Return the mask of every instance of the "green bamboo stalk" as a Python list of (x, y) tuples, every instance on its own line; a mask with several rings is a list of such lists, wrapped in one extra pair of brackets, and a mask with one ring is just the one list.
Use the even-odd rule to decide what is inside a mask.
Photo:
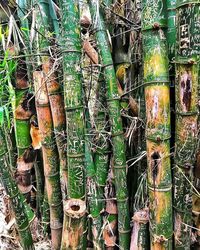
[(166, 5), (164, 1), (148, 1), (144, 0), (142, 3), (142, 22), (143, 44), (144, 76), (146, 109), (146, 134), (147, 152), (148, 174), (149, 203), (150, 215), (150, 223), (151, 249), (172, 249), (173, 224), (172, 211), (172, 182), (171, 175), (170, 152), (170, 109), (169, 86), (168, 59), (166, 39), (163, 31), (167, 24), (166, 13)]
[(50, 231), (50, 209), (48, 201), (46, 186), (45, 185), (44, 193), (44, 197), (42, 207), (42, 216), (43, 232), (44, 236), (48, 235)]
[(62, 16), (61, 20), (63, 37), (62, 43), (62, 47), (64, 76), (64, 90), (65, 106), (67, 122), (67, 136), (68, 140), (67, 145), (68, 177), (68, 194), (69, 198), (84, 199), (85, 195), (85, 166), (84, 162), (85, 154), (85, 142), (84, 113), (82, 91), (82, 75), (80, 66), (81, 54), (80, 25), (79, 27), (79, 10), (78, 1), (61, 1)]
[[(51, 44), (51, 40), (49, 40), (53, 38), (52, 18), (51, 20), (49, 1), (47, 0), (39, 0), (38, 3), (39, 10), (38, 15), (38, 29), (40, 33), (39, 38), (39, 50), (46, 55), (41, 56), (42, 69), (45, 74), (45, 80), (49, 97), (50, 104), (53, 122), (54, 128), (54, 132), (60, 160), (60, 165), (65, 183), (67, 186), (67, 162), (65, 149), (66, 145), (65, 129), (65, 123), (66, 118), (65, 117), (63, 97), (61, 91), (61, 87), (56, 78), (57, 76), (53, 67), (53, 61), (50, 57), (49, 52), (49, 47)], [(48, 32), (51, 34), (47, 37)]]
[(63, 211), (62, 206), (62, 197), (60, 183), (60, 176), (59, 157), (56, 145), (55, 144), (53, 129), (53, 122), (51, 113), (49, 100), (46, 86), (44, 81), (45, 77), (44, 72), (40, 71), (34, 71), (33, 75), (36, 97), (36, 106), (38, 119), (38, 123), (41, 135), (42, 148), (44, 165), (44, 169), (45, 181), (48, 199), (50, 210), (50, 225), (51, 229), (52, 249), (60, 249), (61, 244), (62, 230)]
[(58, 18), (56, 13), (54, 4), (53, 0), (49, 0), (49, 8), (50, 14), (52, 21), (54, 29), (55, 36), (58, 40), (59, 36), (59, 30), (60, 30)]
[(102, 211), (101, 203), (99, 200), (99, 190), (98, 186), (96, 182), (96, 179), (95, 172), (96, 174), (92, 151), (90, 143), (91, 143), (91, 139), (89, 134), (92, 133), (91, 128), (89, 112), (89, 111), (87, 107), (85, 111), (86, 125), (86, 132), (85, 139), (86, 137), (85, 146), (85, 155), (86, 167), (87, 189), (87, 197), (89, 208), (89, 217), (91, 217), (91, 228), (92, 234), (93, 248), (96, 249), (103, 249), (103, 242), (101, 237), (100, 237), (102, 226), (101, 210)]
[(99, 197), (102, 209), (105, 208), (105, 202), (103, 201), (104, 197), (104, 190), (106, 185), (107, 177), (108, 179), (109, 161), (110, 156), (109, 141), (110, 138), (109, 133), (109, 125), (106, 100), (104, 93), (105, 86), (105, 82), (102, 71), (100, 73), (98, 82), (99, 86), (97, 91), (99, 96), (98, 97), (98, 101), (96, 109), (98, 110), (95, 118), (95, 122), (96, 144), (96, 150), (94, 156), (95, 171), (96, 175), (96, 180), (99, 191), (99, 193), (100, 197)]
[(126, 181), (126, 166), (125, 147), (120, 109), (120, 104), (117, 86), (117, 82), (115, 72), (108, 42), (108, 38), (101, 11), (97, 6), (98, 1), (92, 1), (89, 1), (90, 5), (90, 12), (94, 21), (96, 16), (96, 23), (94, 23), (96, 34), (95, 32), (98, 47), (99, 51), (100, 59), (103, 69), (106, 85), (107, 90), (106, 95), (108, 105), (108, 109), (109, 117), (111, 125), (112, 141), (113, 149), (114, 171), (116, 190), (117, 203), (118, 211), (118, 220), (119, 242), (119, 246), (123, 249), (129, 249), (130, 239), (130, 221), (129, 214), (128, 197), (128, 193)]
[[(20, 238), (20, 242), (23, 248), (23, 249), (28, 250), (34, 249), (31, 233), (29, 227), (29, 221), (28, 217), (33, 219), (31, 210), (28, 210), (28, 208), (25, 208), (25, 204), (24, 201), (23, 196), (20, 195), (18, 188), (11, 175), (9, 171), (9, 165), (8, 167), (9, 162), (8, 158), (7, 147), (5, 137), (4, 129), (1, 122), (0, 133), (0, 166), (1, 178), (2, 180), (7, 193), (10, 197), (12, 206), (15, 216), (17, 227), (19, 234)], [(26, 212), (26, 210), (30, 212), (28, 216)], [(5, 115), (4, 114), (0, 114), (1, 118)]]
[(176, 5), (177, 21), (178, 26), (177, 29), (176, 74), (176, 148), (175, 157), (174, 192), (175, 222), (175, 249), (190, 249), (191, 239), (192, 213), (192, 197), (193, 169), (195, 158), (195, 154), (197, 142), (197, 127), (198, 109), (197, 105), (198, 101), (198, 91), (200, 48), (196, 34), (198, 29), (197, 20), (200, 13), (200, 6), (198, 1), (185, 1), (179, 0)]
[(31, 171), (35, 159), (35, 155), (31, 156), (31, 142), (32, 144), (30, 133), (30, 119), (32, 112), (29, 107), (29, 104), (31, 96), (29, 93), (29, 84), (27, 79), (22, 80), (25, 78), (25, 72), (23, 73), (19, 72), (19, 61), (18, 64), (16, 75), (15, 101), (15, 107), (13, 111), (14, 115), (15, 135), (17, 148), (18, 152), (17, 167), (17, 175), (16, 175), (18, 186), (20, 190), (26, 197), (28, 202), (30, 202), (30, 195), (32, 186), (31, 183)]
[[(96, 109), (98, 110), (96, 115), (94, 119), (95, 127), (95, 131), (96, 137), (94, 142), (95, 146), (95, 152), (93, 157), (87, 156), (91, 149), (89, 151), (88, 145), (85, 151), (86, 153), (87, 173), (88, 187), (89, 191), (88, 192), (89, 211), (90, 213), (92, 230), (93, 238), (94, 249), (104, 249), (103, 234), (103, 222), (102, 213), (105, 209), (104, 190), (108, 174), (109, 162), (108, 134), (106, 130), (108, 126), (108, 122), (106, 119), (106, 111), (104, 93), (103, 95), (104, 83), (103, 75), (104, 74), (100, 73), (98, 84), (97, 93), (97, 105)], [(87, 109), (86, 111), (86, 121), (87, 135), (92, 134), (91, 127), (90, 123), (88, 126), (88, 121), (90, 118)], [(86, 135), (86, 146), (90, 140)]]
[(168, 45), (168, 52), (169, 60), (170, 62), (174, 62), (175, 58), (176, 39), (176, 0), (168, 0), (167, 3), (167, 12), (168, 16), (167, 23), (167, 34), (166, 34)]
[(16, 1), (17, 5), (17, 14), (20, 20), (20, 28), (23, 34), (24, 41), (25, 47), (25, 56), (27, 71), (29, 81), (32, 81), (32, 66), (31, 62), (30, 57), (26, 57), (26, 54), (31, 54), (32, 50), (32, 45), (30, 42), (30, 33), (29, 20), (26, 16), (28, 13), (30, 6), (30, 5), (29, 1), (25, 0), (18, 0)]
[[(65, 109), (67, 122), (67, 152), (68, 174), (68, 204), (72, 204), (74, 199), (76, 199), (78, 203), (83, 203), (85, 199), (85, 132), (85, 122), (83, 102), (82, 87), (81, 57), (81, 46), (79, 16), (79, 1), (65, 0), (60, 1), (61, 13), (61, 17), (62, 35), (61, 46), (63, 58), (63, 68), (64, 90)], [(69, 230), (66, 229), (67, 223), (63, 230), (63, 235), (62, 244), (64, 250), (68, 246), (73, 246), (73, 240), (69, 236)], [(75, 235), (78, 239), (77, 249), (86, 249), (86, 244), (84, 235), (81, 236), (78, 230)], [(86, 232), (86, 224), (81, 222), (80, 223), (81, 232)], [(76, 229), (76, 223), (73, 223), (71, 229), (74, 233)], [(68, 221), (68, 216), (66, 209), (64, 221)], [(80, 219), (85, 222), (85, 212)], [(73, 210), (71, 216), (73, 216)]]

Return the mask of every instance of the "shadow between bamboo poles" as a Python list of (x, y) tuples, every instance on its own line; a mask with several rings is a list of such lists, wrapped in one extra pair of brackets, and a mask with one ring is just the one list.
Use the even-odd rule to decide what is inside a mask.
[(23, 197), (20, 193), (18, 188), (11, 175), (9, 171), (7, 150), (4, 132), (2, 126), (0, 129), (0, 146), (1, 144), (0, 153), (0, 166), (1, 178), (2, 180), (7, 193), (10, 197), (11, 202), (12, 206), (15, 216), (17, 227), (19, 234), (20, 238), (20, 242), (24, 250), (30, 250), (34, 249), (31, 233), (29, 227), (29, 219), (33, 220), (34, 216), (33, 212), (27, 207), (25, 207), (25, 202)]
[(61, 244), (62, 230), (63, 211), (62, 206), (62, 197), (60, 184), (59, 159), (58, 153), (54, 138), (53, 129), (53, 124), (47, 91), (46, 85), (44, 79), (44, 72), (39, 71), (35, 71), (33, 74), (36, 97), (36, 106), (38, 118), (38, 122), (41, 135), (42, 148), (44, 164), (44, 169), (45, 181), (48, 199), (50, 210), (50, 221), (52, 244), (52, 249), (60, 249)]
[(144, 1), (142, 3), (142, 22), (143, 44), (144, 75), (145, 89), (146, 113), (147, 120), (146, 125), (147, 151), (148, 175), (148, 182), (150, 205), (150, 222), (151, 244), (151, 249), (172, 249), (173, 224), (172, 211), (172, 183), (171, 174), (170, 151), (170, 139), (171, 135), (170, 126), (170, 110), (169, 87), (168, 58), (166, 41), (163, 30), (164, 30), (167, 24), (166, 14), (166, 6), (164, 1)]
[(176, 111), (177, 115), (176, 124), (176, 141), (175, 164), (176, 162), (175, 171), (174, 185), (175, 217), (175, 249), (190, 249), (191, 240), (192, 212), (193, 170), (197, 140), (197, 127), (198, 109), (197, 105), (198, 101), (199, 62), (200, 56), (200, 50), (198, 32), (199, 28), (197, 23), (200, 13), (200, 5), (199, 1), (186, 1), (178, 0), (176, 6), (177, 22), (178, 26), (177, 29), (176, 78)]
[[(123, 249), (129, 249), (130, 239), (130, 224), (128, 200), (128, 194), (126, 180), (126, 168), (125, 147), (122, 124), (119, 99), (117, 86), (117, 82), (116, 78), (109, 46), (108, 41), (107, 33), (104, 24), (101, 11), (98, 7), (97, 2), (92, 0), (93, 1), (89, 1), (90, 5), (90, 10), (93, 18), (95, 28), (96, 28), (95, 33), (97, 42), (97, 46), (99, 50), (100, 60), (102, 64), (104, 76), (106, 84), (107, 90), (106, 96), (108, 104), (108, 111), (111, 125), (112, 137), (113, 150), (114, 168), (115, 181), (116, 187), (116, 192), (118, 211), (118, 220), (119, 242), (119, 246)], [(97, 12), (99, 14), (95, 20), (95, 17)]]

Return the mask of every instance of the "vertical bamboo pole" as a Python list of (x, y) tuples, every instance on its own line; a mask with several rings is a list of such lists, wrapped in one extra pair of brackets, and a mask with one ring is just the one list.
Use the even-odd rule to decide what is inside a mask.
[[(56, 68), (53, 67), (54, 63), (49, 54), (49, 47), (53, 48), (52, 44), (53, 40), (53, 26), (51, 16), (52, 13), (50, 11), (49, 0), (39, 0), (38, 3), (38, 11), (37, 28), (39, 31), (39, 50), (44, 54), (41, 58), (42, 69), (45, 74), (45, 84), (46, 84), (49, 97), (51, 112), (53, 121), (54, 131), (57, 146), (60, 160), (60, 165), (65, 183), (67, 186), (67, 163), (65, 146), (66, 142), (65, 129), (65, 117), (63, 97), (61, 91), (61, 87), (57, 79), (57, 76), (55, 72)], [(47, 37), (48, 32), (50, 35)], [(57, 34), (60, 31), (56, 31)]]
[[(3, 121), (4, 119), (4, 111), (5, 110), (1, 109), (0, 116), (0, 125), (1, 123), (0, 130), (0, 166), (1, 178), (2, 180), (7, 193), (10, 197), (11, 202), (12, 206), (15, 216), (17, 227), (19, 234), (20, 238), (20, 242), (23, 248), (23, 249), (28, 250), (34, 249), (31, 233), (29, 227), (29, 218), (31, 221), (34, 217), (34, 215), (31, 210), (26, 209), (23, 197), (20, 195), (19, 190), (10, 173), (9, 166), (8, 152), (6, 143), (5, 134), (5, 125)], [(26, 211), (30, 211), (29, 215)]]
[(90, 212), (92, 219), (92, 228), (94, 248), (97, 249), (104, 249), (103, 232), (103, 219), (102, 212), (104, 211), (106, 202), (103, 200), (105, 199), (104, 194), (106, 183), (108, 177), (109, 161), (109, 157), (110, 153), (109, 150), (109, 146), (108, 139), (109, 141), (108, 128), (108, 121), (107, 112), (106, 107), (107, 109), (106, 100), (104, 95), (105, 83), (104, 78), (102, 72), (100, 72), (98, 82), (97, 92), (96, 99), (97, 97), (96, 104), (96, 108), (97, 112), (94, 118), (96, 139), (95, 140), (96, 150), (94, 154), (94, 179), (91, 188), (96, 195), (93, 195), (92, 209)]
[(165, 1), (149, 1), (144, 0), (142, 3), (142, 22), (143, 44), (144, 76), (146, 108), (146, 128), (147, 150), (148, 176), (148, 182), (150, 206), (150, 222), (151, 244), (151, 249), (172, 249), (173, 222), (172, 213), (172, 182), (171, 175), (170, 152), (170, 109), (169, 86), (168, 61), (167, 46), (163, 30), (166, 26), (167, 22), (166, 15), (166, 8)]
[(190, 1), (178, 0), (176, 5), (177, 9), (177, 32), (176, 75), (176, 147), (175, 162), (174, 193), (175, 219), (175, 249), (190, 249), (191, 239), (192, 207), (192, 193), (193, 173), (193, 169), (195, 158), (195, 153), (197, 140), (197, 127), (198, 109), (197, 105), (198, 101), (199, 59), (200, 49), (198, 32), (199, 28), (198, 23), (200, 12), (200, 5), (198, 1)]
[(43, 154), (44, 168), (45, 181), (47, 194), (50, 211), (50, 225), (51, 229), (52, 249), (60, 249), (62, 233), (63, 212), (62, 205), (62, 197), (60, 183), (60, 176), (59, 157), (57, 149), (54, 138), (53, 126), (53, 122), (50, 107), (49, 99), (45, 82), (45, 77), (44, 72), (40, 71), (34, 71), (33, 75), (36, 97), (36, 106), (38, 119), (38, 123), (41, 136), (42, 150)]
[(103, 69), (104, 76), (107, 90), (106, 95), (108, 106), (108, 110), (111, 127), (112, 139), (113, 151), (114, 167), (114, 171), (116, 191), (117, 204), (118, 210), (118, 220), (119, 242), (119, 246), (123, 249), (129, 249), (130, 239), (130, 220), (128, 200), (128, 193), (126, 179), (126, 167), (125, 145), (123, 133), (122, 123), (120, 111), (120, 104), (117, 86), (117, 81), (114, 68), (109, 46), (107, 34), (102, 15), (101, 11), (99, 7), (99, 1), (89, 0), (90, 6), (90, 10), (93, 18), (96, 38), (97, 42), (97, 46), (99, 50), (100, 59)]
[[(64, 209), (65, 217), (64, 219), (65, 223), (63, 230), (62, 249), (74, 249), (74, 238), (76, 238), (76, 249), (86, 249), (86, 223), (85, 225), (86, 213), (82, 213), (85, 202), (85, 126), (85, 122), (83, 102), (82, 80), (81, 63), (81, 50), (80, 27), (79, 0), (72, 1), (60, 0), (60, 6), (62, 11), (61, 15), (62, 35), (61, 46), (63, 58), (64, 97), (67, 128), (67, 151), (68, 173), (68, 199), (65, 203)], [(76, 230), (77, 226), (77, 220), (71, 219), (79, 212), (79, 223), (78, 227), (82, 230)], [(67, 204), (72, 204), (75, 198), (77, 206), (75, 210)], [(68, 221), (71, 221), (71, 231), (67, 230)], [(68, 207), (70, 208), (70, 212), (68, 211)]]

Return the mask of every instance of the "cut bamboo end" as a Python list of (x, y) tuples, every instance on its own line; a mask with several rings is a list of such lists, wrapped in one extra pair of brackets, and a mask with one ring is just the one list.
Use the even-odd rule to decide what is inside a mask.
[(72, 250), (79, 249), (85, 249), (86, 247), (86, 205), (85, 201), (78, 199), (71, 199), (64, 202), (64, 219), (63, 228), (62, 245), (61, 249), (74, 249)]
[(64, 204), (64, 212), (66, 216), (70, 216), (69, 217), (78, 219), (82, 217), (86, 214), (86, 205), (85, 201), (84, 201), (77, 199), (69, 199), (71, 200), (67, 200)]

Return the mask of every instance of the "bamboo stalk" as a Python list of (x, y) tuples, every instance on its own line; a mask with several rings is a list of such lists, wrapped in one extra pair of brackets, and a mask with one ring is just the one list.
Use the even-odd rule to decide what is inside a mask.
[(43, 232), (44, 236), (48, 235), (50, 231), (50, 209), (48, 201), (47, 192), (46, 186), (45, 185), (44, 193), (44, 197), (42, 207), (42, 216)]
[[(90, 162), (90, 168), (87, 172), (88, 182), (89, 189), (88, 196), (90, 216), (91, 218), (94, 249), (104, 249), (103, 232), (103, 220), (102, 213), (105, 208), (104, 193), (104, 189), (106, 185), (106, 181), (108, 176), (109, 161), (109, 157), (108, 132), (108, 124), (106, 108), (106, 102), (103, 91), (104, 91), (105, 84), (102, 73), (100, 73), (98, 84), (97, 93), (96, 97), (99, 101), (96, 101), (96, 107), (97, 113), (94, 118), (95, 127), (95, 131), (96, 137), (94, 141), (95, 147), (95, 152)], [(86, 109), (86, 124), (88, 124), (88, 113)], [(88, 126), (87, 125), (88, 134), (92, 134), (92, 131), (88, 130)], [(86, 149), (86, 154), (90, 150)]]
[(57, 80), (57, 76), (55, 72), (53, 60), (49, 57), (49, 47), (51, 44), (50, 38), (46, 38), (47, 32), (52, 32), (53, 30), (51, 21), (52, 22), (50, 14), (51, 14), (49, 8), (49, 1), (45, 0), (38, 1), (39, 12), (38, 21), (38, 30), (40, 30), (40, 38), (39, 36), (40, 45), (39, 50), (43, 51), (46, 55), (41, 57), (42, 69), (45, 74), (45, 80), (47, 88), (50, 104), (54, 128), (54, 132), (60, 160), (60, 165), (65, 183), (67, 186), (67, 163), (65, 145), (66, 145), (65, 126), (65, 122), (66, 118), (65, 117), (63, 97), (61, 91), (61, 87)]
[(163, 31), (167, 24), (166, 13), (166, 6), (164, 1), (153, 2), (143, 1), (142, 16), (143, 48), (144, 72), (145, 91), (146, 109), (146, 116), (147, 118), (146, 127), (148, 175), (148, 184), (150, 204), (150, 217), (151, 249), (172, 249), (173, 224), (172, 211), (172, 182), (171, 175), (170, 152), (170, 110), (169, 87), (168, 59), (166, 39)]
[(16, 76), (15, 99), (15, 106), (13, 111), (14, 115), (15, 134), (18, 153), (16, 179), (20, 190), (26, 197), (28, 202), (30, 202), (30, 195), (32, 187), (31, 180), (31, 170), (33, 166), (35, 159), (35, 155), (33, 150), (31, 147), (30, 124), (30, 118), (33, 113), (32, 112), (30, 103), (32, 96), (29, 91), (29, 84), (26, 78), (26, 72), (23, 68), (23, 63), (21, 66), (19, 61), (18, 66), (16, 72)]
[[(59, 2), (62, 11), (61, 15), (62, 35), (61, 45), (63, 60), (64, 95), (65, 109), (67, 123), (67, 152), (68, 174), (68, 199), (67, 204), (72, 204), (74, 199), (82, 201), (81, 207), (85, 207), (85, 184), (86, 180), (85, 175), (85, 122), (83, 102), (82, 87), (81, 56), (80, 20), (79, 11), (79, 1), (63, 0)], [(86, 249), (86, 238), (84, 233), (86, 229), (86, 224), (81, 222), (77, 227), (75, 222), (71, 226), (72, 233), (78, 226), (83, 234), (80, 239), (79, 230), (77, 233), (79, 239), (76, 245), (77, 249)], [(68, 244), (67, 240), (70, 236), (70, 231), (67, 230), (68, 222), (63, 229), (63, 236), (62, 243), (63, 249), (67, 248)], [(68, 216), (65, 209), (65, 216), (64, 221), (69, 221)], [(85, 213), (80, 217), (81, 221), (85, 221)], [(76, 214), (76, 211), (71, 210), (71, 217)]]
[(191, 240), (191, 232), (192, 218), (192, 194), (193, 170), (196, 146), (198, 109), (197, 105), (198, 101), (198, 89), (199, 67), (199, 56), (200, 46), (195, 42), (199, 39), (196, 37), (197, 25), (197, 16), (199, 16), (199, 3), (193, 3), (190, 1), (177, 1), (177, 41), (176, 66), (176, 112), (177, 116), (176, 121), (176, 146), (175, 163), (176, 165), (175, 170), (174, 187), (175, 221), (175, 249), (190, 249)]
[[(31, 233), (29, 227), (29, 221), (30, 218), (33, 219), (33, 215), (32, 211), (27, 208), (25, 208), (24, 200), (22, 196), (20, 194), (18, 188), (11, 175), (9, 171), (8, 162), (9, 162), (8, 158), (7, 147), (5, 139), (4, 129), (1, 124), (0, 131), (0, 143), (1, 147), (0, 150), (0, 167), (1, 177), (5, 188), (7, 193), (10, 197), (11, 202), (13, 210), (15, 214), (15, 216), (17, 227), (19, 233), (21, 245), (23, 246), (23, 249), (28, 250), (34, 249)], [(30, 212), (27, 217), (27, 215), (26, 211)]]
[(106, 95), (108, 105), (108, 109), (109, 117), (111, 125), (112, 141), (113, 148), (114, 170), (115, 181), (118, 212), (118, 220), (119, 242), (119, 246), (123, 249), (129, 249), (130, 239), (130, 223), (128, 201), (128, 196), (126, 180), (126, 167), (125, 146), (123, 134), (122, 122), (120, 114), (120, 105), (117, 86), (117, 82), (114, 68), (109, 46), (108, 41), (107, 33), (104, 24), (101, 11), (98, 7), (98, 1), (92, 1), (89, 1), (91, 14), (94, 21), (96, 13), (99, 13), (96, 17), (95, 29), (96, 33), (97, 46), (99, 50), (100, 59), (103, 69), (106, 85), (107, 90)]
[(62, 224), (63, 216), (62, 201), (62, 197), (60, 183), (60, 177), (59, 158), (57, 148), (55, 144), (53, 130), (53, 123), (47, 91), (44, 79), (45, 77), (43, 72), (39, 71), (35, 71), (33, 74), (36, 97), (36, 105), (38, 120), (39, 127), (41, 135), (42, 148), (44, 165), (45, 184), (46, 184), (47, 193), (50, 210), (50, 221), (51, 233), (52, 245), (53, 249), (60, 249), (62, 233)]
[(68, 140), (67, 145), (68, 177), (68, 194), (69, 198), (84, 199), (85, 195), (85, 165), (84, 161), (85, 155), (85, 142), (84, 113), (82, 91), (82, 75), (80, 66), (81, 54), (80, 28), (79, 23), (79, 8), (78, 1), (61, 1), (62, 16), (61, 20), (63, 36), (62, 46), (64, 77), (64, 89), (65, 107), (67, 123), (67, 136)]

